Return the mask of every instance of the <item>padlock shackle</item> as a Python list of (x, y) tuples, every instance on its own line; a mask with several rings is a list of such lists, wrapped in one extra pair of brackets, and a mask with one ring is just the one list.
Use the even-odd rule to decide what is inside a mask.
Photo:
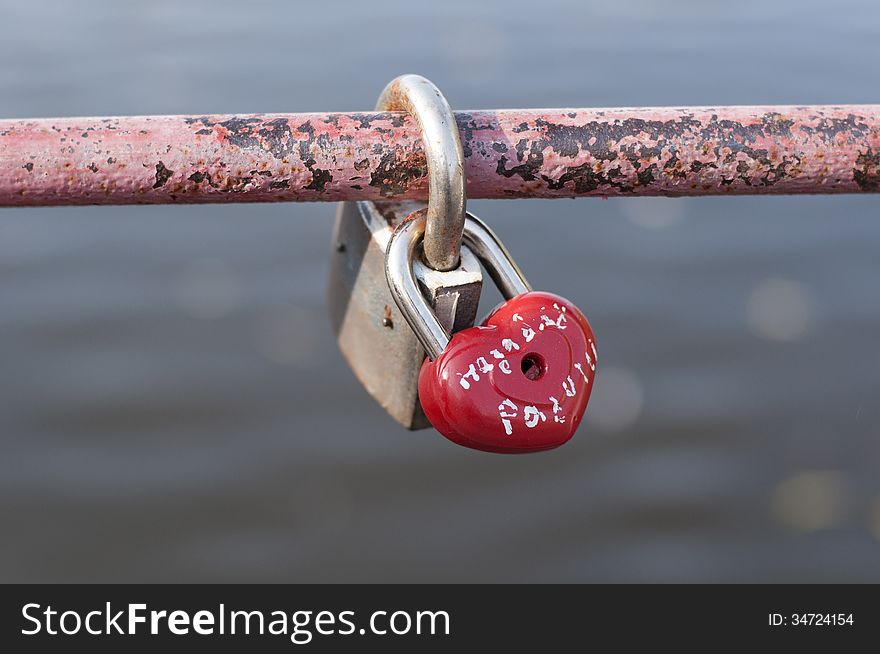
[(407, 74), (392, 80), (381, 93), (376, 108), (380, 111), (404, 111), (410, 114), (418, 124), (426, 157), (428, 176), (428, 216), (424, 243), (425, 263), (434, 270), (449, 271), (459, 266), (459, 256), (466, 213), (466, 181), (464, 171), (464, 156), (456, 120), (450, 105), (437, 87), (427, 79), (419, 75)]
[[(425, 212), (421, 211), (399, 224), (390, 239), (386, 250), (385, 271), (392, 297), (432, 361), (441, 354), (449, 343), (450, 335), (437, 318), (422, 294), (413, 270), (413, 262), (419, 254), (418, 249), (424, 238), (428, 220)], [(523, 274), (499, 239), (490, 228), (473, 214), (467, 213), (462, 235), (463, 243), (481, 262), (505, 298), (509, 299), (532, 290)]]
[(467, 213), (463, 235), (463, 241), (484, 266), (504, 298), (508, 299), (532, 290), (523, 273), (497, 235), (480, 219), (471, 213)]

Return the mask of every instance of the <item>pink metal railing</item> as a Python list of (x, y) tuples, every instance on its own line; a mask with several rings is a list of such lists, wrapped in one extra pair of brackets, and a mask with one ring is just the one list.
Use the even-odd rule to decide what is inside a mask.
[[(401, 113), (280, 114), (0, 120), (0, 206), (103, 204), (370, 200), (426, 197), (425, 159), (415, 124)], [(511, 110), (456, 112), (464, 149), (469, 198), (551, 198), (585, 196), (836, 193), (876, 192), (880, 183), (880, 105), (841, 106)]]

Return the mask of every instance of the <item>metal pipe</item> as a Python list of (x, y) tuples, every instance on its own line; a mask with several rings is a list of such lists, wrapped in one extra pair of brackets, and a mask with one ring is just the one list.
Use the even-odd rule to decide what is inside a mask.
[[(367, 113), (176, 116), (0, 120), (0, 207), (89, 204), (174, 203), (426, 199), (426, 159), (416, 123), (403, 113)], [(840, 106), (505, 110), (455, 113), (464, 153), (469, 198), (488, 198), (665, 195), (840, 193), (877, 192), (880, 187), (880, 105)]]

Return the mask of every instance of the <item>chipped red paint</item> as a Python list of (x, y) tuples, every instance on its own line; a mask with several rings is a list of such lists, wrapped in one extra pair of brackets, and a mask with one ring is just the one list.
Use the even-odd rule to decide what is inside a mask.
[[(401, 113), (281, 114), (17, 120), (0, 120), (0, 206), (95, 204), (370, 200), (425, 198), (425, 158), (414, 123)], [(651, 195), (677, 196), (723, 194), (877, 192), (880, 185), (880, 105), (844, 106), (530, 110), (457, 112), (465, 156), (469, 198), (486, 198)]]

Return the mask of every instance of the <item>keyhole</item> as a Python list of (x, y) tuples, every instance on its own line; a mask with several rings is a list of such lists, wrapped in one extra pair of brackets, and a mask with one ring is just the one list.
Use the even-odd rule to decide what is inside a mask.
[(534, 352), (529, 354), (525, 355), (521, 361), (521, 370), (527, 379), (534, 381), (539, 379), (543, 376), (545, 368), (543, 358)]

